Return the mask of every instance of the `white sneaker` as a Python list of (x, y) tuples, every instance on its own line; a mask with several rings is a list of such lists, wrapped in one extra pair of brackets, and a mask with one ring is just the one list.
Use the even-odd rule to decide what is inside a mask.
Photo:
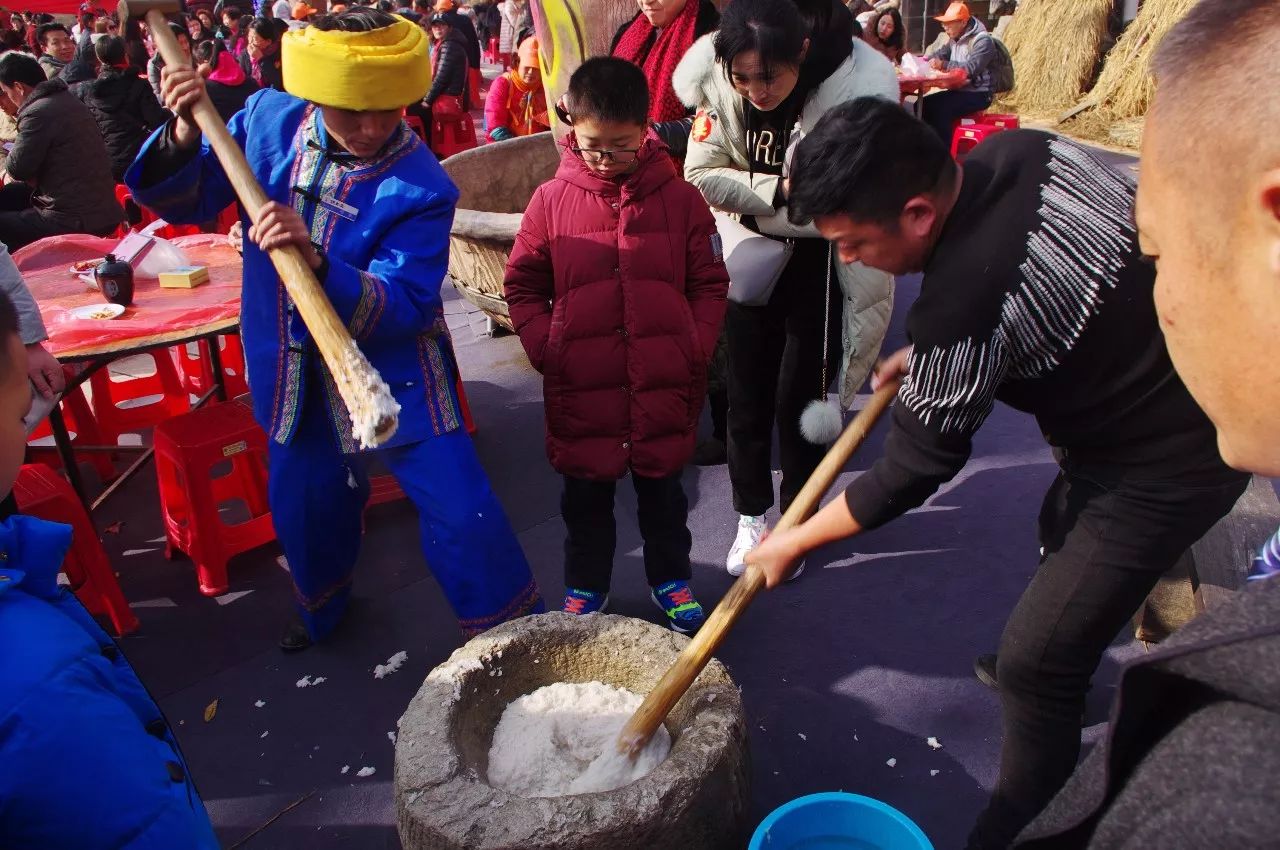
[(764, 516), (753, 516), (741, 515), (739, 521), (737, 535), (727, 558), (726, 567), (730, 575), (737, 577), (742, 575), (746, 571), (745, 558), (748, 553), (759, 545), (764, 534), (767, 530)]

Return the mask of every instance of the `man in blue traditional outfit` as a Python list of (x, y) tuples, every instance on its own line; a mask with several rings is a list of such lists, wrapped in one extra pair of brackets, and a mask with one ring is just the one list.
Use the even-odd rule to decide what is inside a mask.
[[(401, 407), (399, 431), (377, 452), (418, 509), (424, 554), (468, 636), (544, 607), (526, 560), (464, 429), (454, 386), (456, 364), (442, 309), (441, 288), (457, 191), (430, 152), (400, 119), (405, 105), (419, 101), (429, 86), (428, 47), (423, 31), (402, 18), (364, 8), (326, 17), (283, 38), (285, 93), (266, 89), (253, 96), (228, 125), (271, 201), (245, 238), (242, 334), (256, 417), (270, 435), (269, 497), (274, 523), (293, 577), (298, 613), (280, 640), (284, 650), (302, 649), (333, 631), (347, 606), (369, 484), (343, 400), (266, 252), (289, 244), (299, 248), (361, 349), (390, 386)], [(191, 69), (165, 67), (161, 90), (175, 118), (152, 136), (125, 177), (136, 199), (172, 222), (207, 222), (236, 198), (224, 171), (190, 116), (203, 91), (203, 80)]]

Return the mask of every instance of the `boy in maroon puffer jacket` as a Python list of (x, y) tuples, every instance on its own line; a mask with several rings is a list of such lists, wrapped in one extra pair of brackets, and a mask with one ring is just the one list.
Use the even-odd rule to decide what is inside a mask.
[(692, 456), (709, 362), (724, 315), (728, 280), (714, 221), (700, 193), (679, 176), (666, 148), (648, 128), (648, 92), (643, 72), (624, 60), (601, 58), (586, 61), (571, 77), (562, 116), (573, 127), (556, 177), (537, 189), (525, 213), (504, 281), (511, 318), (532, 364), (543, 374), (548, 456), (554, 468), (565, 477), (561, 506), (567, 530), (565, 611), (582, 615), (603, 610), (607, 600), (616, 541), (613, 507), (616, 482), (630, 470), (636, 490), (647, 580), (672, 629), (689, 634), (702, 626), (704, 614), (689, 588), (691, 542), (681, 472)]

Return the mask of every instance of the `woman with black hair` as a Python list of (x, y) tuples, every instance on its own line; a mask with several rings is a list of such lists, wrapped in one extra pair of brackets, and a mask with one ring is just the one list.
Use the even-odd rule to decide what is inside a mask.
[(280, 32), (275, 21), (264, 17), (252, 19), (247, 26), (246, 49), (240, 55), (238, 60), (242, 70), (261, 88), (272, 88), (283, 91), (282, 55), (280, 49)]
[(715, 30), (719, 23), (719, 14), (711, 0), (641, 0), (640, 9), (632, 19), (620, 27), (612, 41), (610, 55), (624, 59), (638, 66), (645, 73), (650, 93), (650, 120), (659, 136), (669, 147), (674, 158), (682, 161), (692, 119), (692, 111), (688, 110), (673, 90), (671, 81), (676, 66), (696, 40)]
[(147, 48), (140, 21), (136, 18), (128, 18), (122, 23), (119, 34), (124, 38), (126, 53), (130, 67), (135, 73), (140, 75), (146, 73), (151, 55)]
[(95, 50), (101, 69), (97, 78), (79, 85), (72, 89), (92, 113), (101, 131), (111, 159), (112, 174), (117, 183), (122, 182), (124, 173), (134, 160), (148, 136), (171, 117), (156, 99), (150, 85), (130, 69), (123, 39), (118, 36), (106, 36), (97, 43)]
[(832, 108), (856, 97), (870, 95), (897, 103), (899, 89), (893, 67), (869, 45), (853, 41), (853, 18), (840, 0), (736, 0), (726, 8), (718, 32), (697, 42), (677, 68), (673, 83), (685, 104), (697, 108), (684, 171), (714, 209), (740, 216), (743, 226), (794, 246), (771, 292), (748, 297), (734, 287), (725, 324), (728, 341), (728, 462), (739, 529), (725, 566), (733, 576), (742, 574), (745, 554), (757, 545), (765, 529), (764, 515), (774, 502), (771, 451), (775, 421), (778, 429), (781, 465), (780, 506), (785, 511), (824, 455), (825, 447), (808, 442), (801, 434), (800, 417), (811, 401), (825, 400), (843, 338), (839, 388), (841, 403), (847, 408), (868, 373), (881, 344), (891, 310), (892, 277), (863, 267), (833, 262), (829, 246), (812, 227), (798, 229), (787, 221), (785, 202), (788, 150)]
[(248, 98), (259, 90), (259, 86), (246, 74), (220, 38), (198, 44), (193, 51), (197, 69), (206, 82), (205, 86), (210, 99), (225, 123), (229, 122), (236, 113), (243, 109)]
[(201, 17), (196, 14), (187, 18), (186, 25), (189, 39), (191, 44), (197, 44), (215, 38), (214, 32), (209, 28), (205, 24)]
[(863, 39), (896, 65), (900, 62), (905, 50), (906, 37), (905, 26), (900, 13), (896, 8), (889, 8), (877, 13), (869, 22), (863, 33)]

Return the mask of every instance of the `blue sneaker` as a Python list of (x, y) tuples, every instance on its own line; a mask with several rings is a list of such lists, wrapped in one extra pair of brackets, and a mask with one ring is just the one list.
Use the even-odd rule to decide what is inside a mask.
[(671, 629), (682, 634), (691, 634), (697, 632), (705, 622), (706, 618), (702, 607), (694, 597), (688, 583), (684, 581), (675, 581), (653, 589), (651, 598), (666, 615)]
[(595, 613), (603, 613), (607, 606), (609, 596), (605, 593), (598, 593), (569, 587), (561, 611), (577, 615), (583, 615)]

